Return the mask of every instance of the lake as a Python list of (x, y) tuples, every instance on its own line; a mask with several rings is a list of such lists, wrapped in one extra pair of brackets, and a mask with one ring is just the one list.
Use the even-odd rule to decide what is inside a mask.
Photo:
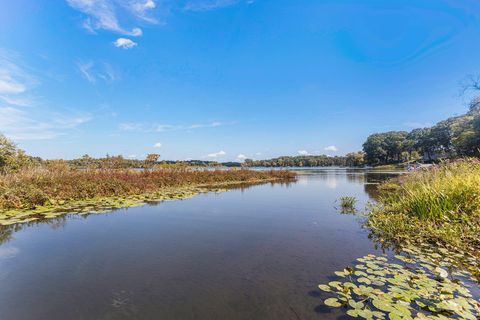
[(375, 183), (397, 174), (341, 169), (304, 170), (296, 182), (257, 185), (221, 193), (202, 194), (190, 199), (118, 210), (114, 212), (84, 216), (70, 215), (61, 219), (1, 229), (0, 238), (0, 319), (70, 319), (337, 319), (342, 313), (322, 307), (322, 295), (316, 286), (332, 279), (333, 272), (351, 264), (353, 260), (369, 253), (381, 253), (368, 238), (368, 232), (362, 229), (358, 216), (339, 213), (336, 201), (341, 196), (356, 196), (359, 200), (358, 209), (375, 196)]

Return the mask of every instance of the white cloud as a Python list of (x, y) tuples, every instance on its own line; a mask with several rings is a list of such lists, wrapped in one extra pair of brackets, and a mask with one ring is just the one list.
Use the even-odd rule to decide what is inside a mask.
[(88, 61), (90, 62), (79, 62), (78, 61), (77, 66), (83, 77), (87, 80), (92, 83), (96, 83), (96, 79), (95, 76), (91, 73), (90, 69), (91, 70), (94, 64), (92, 61)]
[(118, 38), (114, 43), (115, 46), (119, 48), (128, 49), (130, 49), (138, 45), (137, 44), (137, 43), (129, 39), (125, 38)]
[(185, 6), (185, 10), (194, 11), (207, 11), (221, 8), (233, 5), (241, 1), (239, 0), (189, 0)]
[(0, 93), (14, 94), (18, 94), (24, 92), (26, 89), (24, 85), (15, 81), (14, 79), (8, 77), (8, 75), (3, 74), (2, 70), (0, 70)]
[(178, 130), (189, 130), (203, 128), (212, 128), (219, 127), (221, 126), (235, 124), (232, 122), (227, 123), (215, 121), (214, 122), (202, 124), (179, 125), (157, 125), (155, 131), (160, 132)]
[(134, 36), (138, 36), (142, 35), (142, 30), (136, 26), (130, 30), (121, 27), (117, 15), (118, 5), (119, 5), (118, 1), (108, 0), (67, 0), (67, 3), (73, 8), (87, 15), (87, 17), (82, 24), (84, 28), (90, 32), (95, 32), (95, 30), (104, 29), (126, 35)]
[(33, 102), (30, 98), (20, 98), (8, 96), (0, 96), (1, 101), (2, 100), (9, 105), (19, 106), (22, 107), (30, 106), (34, 103)]
[(99, 78), (100, 79), (107, 83), (112, 83), (118, 79), (118, 75), (110, 64), (105, 62), (85, 61), (78, 61), (76, 64), (79, 71), (82, 76), (88, 81), (93, 84), (95, 84)]
[[(33, 85), (38, 84), (36, 78), (30, 74), (30, 68), (21, 65), (20, 60), (16, 55), (6, 53), (0, 50), (0, 131), (10, 138), (17, 141), (22, 140), (35, 140), (50, 139), (63, 134), (67, 131), (75, 128), (86, 122), (90, 121), (91, 117), (87, 114), (83, 114), (71, 115), (71, 110), (68, 115), (57, 112), (50, 112), (44, 105), (42, 108), (36, 107), (29, 96), (29, 92)], [(28, 109), (22, 108), (27, 106), (30, 107)]]
[(155, 2), (152, 0), (147, 0), (144, 5), (144, 8), (149, 9), (154, 9), (156, 6)]
[(213, 121), (215, 122), (206, 123), (182, 125), (163, 124), (149, 123), (121, 123), (119, 126), (120, 129), (124, 131), (149, 132), (158, 132), (181, 131), (186, 131), (205, 128), (213, 128), (235, 124), (237, 122), (223, 122)]
[(126, 157), (129, 159), (136, 159), (137, 157), (137, 155), (135, 154), (131, 154)]
[(338, 148), (336, 146), (332, 145), (330, 146), (328, 146), (323, 149), (326, 151), (330, 151), (334, 152), (338, 151)]
[(14, 54), (0, 49), (0, 100), (1, 100), (8, 105), (23, 106), (28, 106), (32, 104), (32, 100), (28, 95), (27, 91), (38, 83), (37, 79), (29, 73), (25, 67), (18, 64), (19, 58)]
[(85, 15), (81, 26), (90, 33), (96, 34), (98, 30), (106, 30), (129, 36), (138, 36), (142, 35), (142, 30), (138, 27), (125, 28), (119, 21), (132, 21), (137, 24), (141, 22), (147, 22), (153, 24), (159, 24), (158, 15), (167, 16), (179, 9), (191, 11), (207, 11), (227, 7), (241, 2), (249, 4), (253, 4), (254, 0), (189, 0), (175, 1), (137, 0), (66, 0), (71, 7)]
[(298, 154), (304, 156), (310, 155), (310, 153), (308, 151), (304, 150), (300, 150), (299, 149)]
[(162, 143), (158, 142), (154, 144), (153, 147), (156, 148), (161, 148), (162, 147)]
[(138, 18), (153, 24), (158, 23), (158, 20), (150, 15), (150, 12), (157, 7), (157, 4), (152, 0), (130, 0), (128, 7), (133, 14)]
[(43, 111), (38, 111), (43, 115), (33, 115), (17, 108), (9, 107), (0, 107), (0, 129), (5, 135), (15, 141), (28, 140), (39, 140), (52, 139), (64, 134), (66, 131), (74, 129), (83, 124), (91, 120), (91, 117), (87, 115), (73, 117), (49, 113), (47, 114)]
[(125, 131), (142, 131), (142, 125), (137, 123), (121, 123), (119, 126), (120, 130)]
[(246, 159), (247, 158), (244, 154), (240, 154), (238, 155), (237, 156), (237, 160), (242, 161)]
[(226, 152), (224, 151), (218, 151), (220, 152), (212, 153), (209, 154), (205, 157), (212, 158), (216, 158), (221, 157), (226, 155)]

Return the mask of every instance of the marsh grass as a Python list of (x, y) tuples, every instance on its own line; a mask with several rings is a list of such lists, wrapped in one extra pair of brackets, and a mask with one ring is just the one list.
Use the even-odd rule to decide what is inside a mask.
[(285, 180), (294, 179), (295, 173), (277, 170), (273, 171), (258, 171), (238, 169), (222, 170), (194, 170), (186, 168), (180, 169), (139, 170), (117, 169), (89, 169), (83, 170), (73, 169), (63, 165), (30, 168), (14, 173), (0, 176), (0, 210), (15, 209), (33, 209), (39, 206), (54, 205), (62, 205), (66, 202), (92, 199), (102, 197), (121, 197), (156, 193), (164, 188), (198, 187), (205, 187), (233, 183), (249, 183), (262, 181)]
[(383, 184), (380, 188), (380, 196), (377, 205), (372, 207), (366, 223), (368, 228), (372, 231), (372, 235), (381, 241), (400, 243), (408, 242), (421, 243), (429, 243), (447, 247), (455, 251), (480, 258), (480, 161), (475, 159), (466, 159), (442, 164), (432, 168), (423, 170), (402, 176)]
[(462, 160), (450, 163), (445, 163), (427, 170), (423, 170), (401, 177), (389, 184), (385, 184), (381, 188), (382, 196), (381, 201), (389, 210), (402, 213), (425, 220), (438, 221), (463, 220), (478, 217), (480, 206), (480, 162), (476, 160)]
[(356, 211), (356, 205), (358, 201), (355, 197), (349, 196), (343, 196), (338, 199), (339, 204), (340, 202), (341, 212), (344, 213), (355, 213)]

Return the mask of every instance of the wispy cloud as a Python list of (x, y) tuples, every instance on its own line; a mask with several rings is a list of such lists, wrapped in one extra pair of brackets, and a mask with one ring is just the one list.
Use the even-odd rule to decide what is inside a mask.
[[(31, 88), (34, 84), (38, 86), (39, 82), (33, 75), (28, 72), (29, 68), (22, 65), (18, 56), (5, 54), (4, 52), (0, 52), (0, 131), (7, 136), (15, 141), (24, 140), (35, 140), (50, 139), (60, 135), (90, 120), (90, 115), (64, 115), (50, 112), (44, 108), (41, 109), (35, 105), (29, 95)], [(28, 105), (29, 109), (25, 109)]]
[(229, 6), (237, 3), (239, 1), (237, 0), (193, 0), (186, 3), (185, 8), (186, 10), (195, 11), (206, 11), (215, 9)]
[(141, 36), (143, 32), (138, 26), (125, 28), (120, 21), (132, 21), (132, 17), (135, 25), (143, 21), (153, 24), (158, 24), (159, 20), (157, 16), (160, 12), (169, 13), (176, 10), (199, 11), (207, 11), (226, 7), (240, 3), (252, 4), (255, 0), (190, 0), (172, 1), (140, 0), (66, 0), (71, 7), (85, 15), (82, 26), (87, 32), (95, 34), (99, 30), (105, 30), (129, 36)]
[(209, 158), (217, 158), (222, 157), (226, 155), (226, 152), (222, 150), (222, 151), (217, 152), (208, 154), (206, 157)]
[(50, 114), (46, 117), (39, 119), (31, 114), (19, 109), (11, 107), (0, 107), (0, 130), (7, 136), (15, 141), (28, 140), (39, 140), (52, 139), (62, 135), (67, 131), (75, 128), (91, 120), (91, 117), (87, 115), (77, 116), (67, 116), (55, 114)]
[(183, 125), (162, 124), (148, 123), (121, 123), (119, 126), (120, 129), (124, 131), (149, 132), (157, 132), (180, 131), (186, 131), (205, 128), (212, 128), (231, 125), (235, 124), (237, 122), (224, 122), (214, 121), (209, 123), (202, 123)]
[(32, 100), (28, 95), (27, 91), (38, 83), (38, 80), (32, 75), (26, 71), (24, 67), (20, 65), (15, 61), (20, 59), (15, 54), (4, 51), (0, 49), (0, 100), (9, 105), (22, 106), (31, 106)]
[(77, 61), (76, 65), (81, 75), (88, 81), (94, 85), (99, 79), (107, 83), (111, 83), (117, 80), (118, 76), (114, 69), (110, 64), (105, 62), (85, 61)]
[(184, 8), (185, 10), (194, 11), (206, 11), (213, 10), (230, 6), (234, 5), (241, 2), (246, 2), (244, 3), (250, 4), (254, 2), (254, 0), (249, 0), (245, 1), (239, 0), (191, 0), (186, 3), (186, 4)]
[(334, 145), (332, 145), (325, 147), (324, 150), (327, 151), (335, 152), (338, 151), (338, 147)]
[(114, 43), (115, 46), (119, 48), (128, 49), (134, 48), (138, 44), (130, 39), (124, 38), (118, 38)]
[(134, 1), (130, 0), (128, 4), (128, 6), (130, 10), (137, 18), (141, 19), (150, 23), (158, 23), (158, 20), (152, 16), (151, 15), (151, 11), (155, 9), (157, 6), (156, 2), (152, 0), (145, 0), (147, 1), (141, 0), (137, 1), (133, 0)]
[(6, 104), (10, 105), (23, 107), (30, 106), (34, 103), (33, 102), (31, 98), (23, 97), (14, 97), (3, 95), (5, 96), (0, 96), (0, 100), (3, 100)]
[(156, 148), (161, 148), (162, 147), (162, 143), (158, 142), (154, 144), (153, 147)]
[(81, 12), (87, 16), (82, 25), (87, 31), (92, 32), (102, 29), (115, 32), (126, 35), (133, 36), (138, 36), (142, 35), (142, 31), (139, 27), (134, 27), (129, 30), (121, 26), (117, 16), (117, 12), (123, 3), (125, 8), (131, 8), (131, 12), (135, 13), (134, 9), (136, 3), (140, 1), (127, 1), (129, 2), (110, 0), (67, 0), (67, 3), (73, 8)]

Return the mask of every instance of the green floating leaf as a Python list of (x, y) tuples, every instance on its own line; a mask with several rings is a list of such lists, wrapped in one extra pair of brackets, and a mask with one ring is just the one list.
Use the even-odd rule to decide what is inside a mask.
[(363, 309), (365, 306), (363, 302), (357, 302), (353, 300), (349, 300), (348, 303), (353, 309)]
[(354, 309), (350, 309), (345, 313), (350, 316), (356, 318), (359, 316), (359, 310)]
[(368, 285), (372, 283), (370, 279), (369, 281), (369, 279), (365, 277), (360, 277), (362, 278), (358, 278), (357, 281), (360, 283), (364, 283)]
[(323, 284), (321, 284), (318, 286), (320, 290), (327, 292), (331, 292), (331, 288), (327, 285)]
[(374, 306), (379, 310), (387, 312), (394, 310), (393, 306), (387, 301), (386, 301), (382, 299), (373, 299), (372, 302), (373, 306)]
[(324, 301), (325, 305), (332, 307), (341, 307), (342, 305), (337, 298), (329, 298)]

